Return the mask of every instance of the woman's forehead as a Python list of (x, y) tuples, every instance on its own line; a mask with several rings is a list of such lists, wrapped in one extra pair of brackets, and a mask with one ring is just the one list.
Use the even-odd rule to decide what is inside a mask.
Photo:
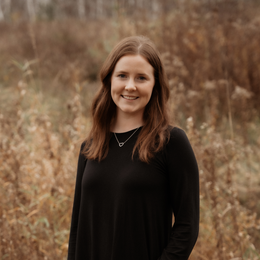
[(145, 71), (148, 73), (152, 73), (154, 72), (154, 68), (152, 66), (147, 60), (147, 59), (143, 57), (144, 56), (137, 54), (139, 55), (126, 55), (120, 58), (116, 63), (114, 71), (123, 70), (121, 71), (125, 70), (138, 71), (138, 70)]

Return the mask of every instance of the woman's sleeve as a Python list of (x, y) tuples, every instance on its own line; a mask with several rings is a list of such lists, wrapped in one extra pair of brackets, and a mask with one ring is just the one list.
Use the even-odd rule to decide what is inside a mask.
[(178, 128), (173, 128), (171, 131), (171, 137), (166, 149), (170, 189), (170, 199), (175, 220), (168, 243), (161, 256), (158, 260), (187, 260), (197, 240), (199, 229), (199, 177), (198, 168), (195, 156), (189, 141), (184, 131)]
[(76, 181), (74, 199), (74, 201), (72, 213), (71, 225), (69, 241), (68, 254), (68, 260), (74, 260), (75, 258), (76, 244), (77, 234), (78, 220), (80, 207), (81, 193), (81, 186), (82, 178), (84, 171), (86, 163), (86, 159), (84, 155), (81, 153), (84, 147), (84, 142), (81, 146), (80, 152), (78, 160), (77, 174)]

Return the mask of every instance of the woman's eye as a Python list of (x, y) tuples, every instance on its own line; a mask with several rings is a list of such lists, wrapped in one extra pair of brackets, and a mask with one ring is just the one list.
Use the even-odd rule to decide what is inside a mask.
[(121, 78), (125, 78), (127, 76), (123, 74), (119, 74), (118, 77)]
[(142, 76), (141, 76), (137, 79), (144, 81), (142, 80), (146, 80), (146, 78)]

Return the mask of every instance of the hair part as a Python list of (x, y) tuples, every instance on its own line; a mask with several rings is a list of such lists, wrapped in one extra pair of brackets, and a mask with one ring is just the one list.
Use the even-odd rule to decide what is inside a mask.
[(160, 151), (169, 139), (169, 119), (167, 106), (167, 102), (169, 98), (169, 89), (168, 82), (163, 65), (161, 60), (160, 55), (155, 46), (147, 37), (141, 36), (132, 36), (123, 39), (115, 46), (108, 56), (103, 65), (100, 72), (100, 77), (102, 84), (93, 101), (91, 111), (93, 122), (92, 127), (88, 136), (82, 153), (89, 159), (101, 161), (106, 157), (109, 149), (109, 143), (111, 136), (111, 124), (116, 116), (116, 106), (111, 96), (111, 77), (115, 67), (120, 58), (127, 55), (140, 55), (148, 61), (154, 69), (155, 84), (153, 90), (150, 100), (144, 109), (143, 120), (144, 124), (140, 132), (136, 143), (133, 150), (133, 156), (137, 152), (140, 160), (144, 162), (148, 163), (155, 153)]

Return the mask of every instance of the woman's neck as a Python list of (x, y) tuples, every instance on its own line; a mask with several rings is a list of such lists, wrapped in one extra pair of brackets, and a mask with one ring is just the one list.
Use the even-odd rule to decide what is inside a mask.
[(111, 131), (114, 132), (118, 133), (122, 132), (126, 132), (139, 127), (143, 126), (143, 119), (139, 117), (128, 116), (126, 115), (122, 116), (117, 114), (116, 118), (113, 121), (111, 127)]

